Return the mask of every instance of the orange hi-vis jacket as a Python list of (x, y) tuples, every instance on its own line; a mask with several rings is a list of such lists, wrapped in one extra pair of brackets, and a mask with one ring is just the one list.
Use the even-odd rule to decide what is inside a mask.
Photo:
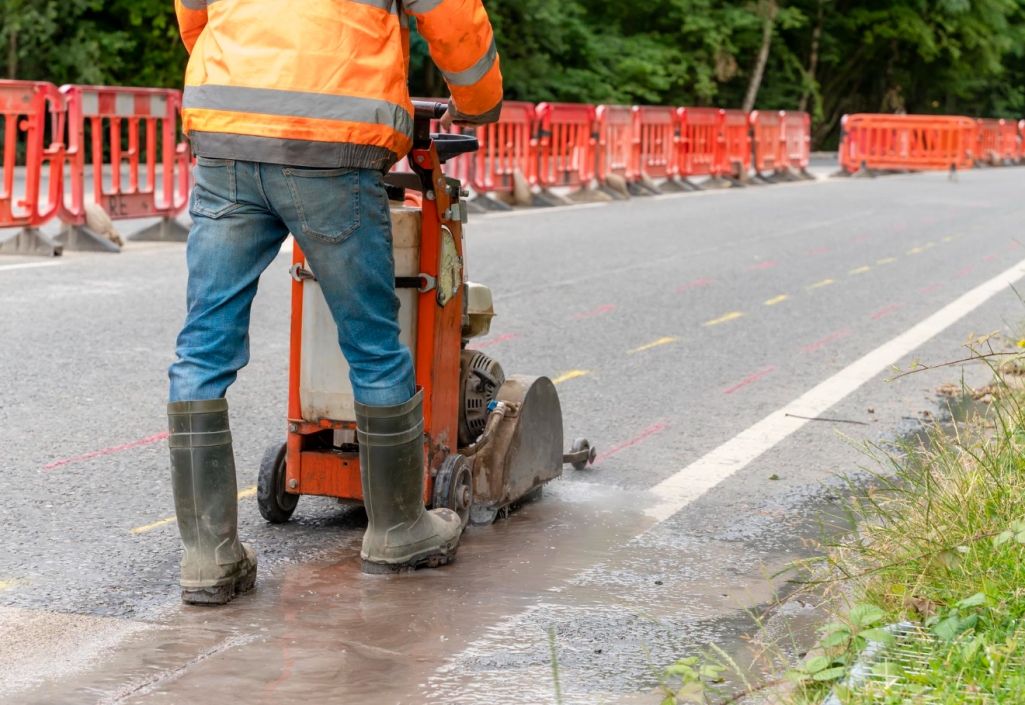
[(201, 156), (324, 168), (353, 167), (386, 170), (411, 149), (413, 118), (407, 83), (409, 59), (409, 19), (412, 15), (451, 91), (450, 109), (456, 120), (482, 124), (498, 120), (504, 92), (493, 32), (482, 0), (174, 0), (181, 34), (190, 55), (184, 87), (182, 117), (194, 153)]

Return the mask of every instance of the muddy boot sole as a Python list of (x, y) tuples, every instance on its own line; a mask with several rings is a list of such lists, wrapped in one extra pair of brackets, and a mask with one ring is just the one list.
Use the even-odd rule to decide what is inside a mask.
[(257, 566), (253, 566), (249, 571), (232, 582), (219, 586), (204, 588), (182, 588), (181, 593), (182, 602), (189, 605), (214, 606), (227, 604), (237, 595), (250, 591), (255, 587), (257, 572)]
[(455, 560), (456, 548), (443, 553), (437, 553), (404, 563), (394, 564), (375, 563), (361, 558), (361, 571), (366, 574), (377, 575), (395, 574), (411, 572), (421, 568), (437, 568), (448, 564)]

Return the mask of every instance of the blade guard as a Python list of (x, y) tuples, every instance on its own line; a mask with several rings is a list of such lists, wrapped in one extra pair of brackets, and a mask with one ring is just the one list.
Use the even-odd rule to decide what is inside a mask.
[(476, 458), (473, 471), (474, 510), (470, 516), (473, 523), (490, 523), (500, 509), (516, 502), (551, 480), (561, 476), (563, 467), (563, 426), (560, 402), (555, 387), (549, 378), (512, 374), (500, 388), (496, 400), (506, 404), (508, 411), (497, 427), (494, 437)]

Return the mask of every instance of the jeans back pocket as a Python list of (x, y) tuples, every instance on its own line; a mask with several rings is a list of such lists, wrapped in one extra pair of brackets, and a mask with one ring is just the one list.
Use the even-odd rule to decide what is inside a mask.
[(216, 159), (199, 156), (193, 173), (195, 183), (190, 204), (190, 212), (194, 215), (217, 219), (241, 207), (237, 197), (236, 166), (234, 159)]
[(319, 169), (287, 167), (283, 171), (290, 190), (303, 233), (308, 236), (330, 243), (340, 243), (360, 226), (359, 194), (360, 170), (355, 168)]

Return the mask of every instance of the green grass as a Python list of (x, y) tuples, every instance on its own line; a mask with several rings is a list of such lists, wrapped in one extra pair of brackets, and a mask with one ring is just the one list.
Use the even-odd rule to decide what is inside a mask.
[[(996, 399), (986, 413), (951, 431), (934, 428), (924, 444), (906, 443), (895, 449), (871, 448), (879, 466), (872, 489), (850, 499), (851, 530), (830, 543), (823, 558), (804, 566), (810, 574), (809, 585), (816, 585), (839, 606), (837, 621), (823, 628), (820, 648), (788, 674), (797, 687), (788, 699), (795, 703), (820, 702), (831, 690), (847, 705), (906, 703), (1025, 703), (1025, 440), (1025, 393), (1018, 384), (1007, 385), (999, 368)], [(847, 687), (849, 673), (870, 640), (884, 644), (864, 681)], [(911, 622), (915, 627), (895, 637), (879, 628), (899, 622)]]

